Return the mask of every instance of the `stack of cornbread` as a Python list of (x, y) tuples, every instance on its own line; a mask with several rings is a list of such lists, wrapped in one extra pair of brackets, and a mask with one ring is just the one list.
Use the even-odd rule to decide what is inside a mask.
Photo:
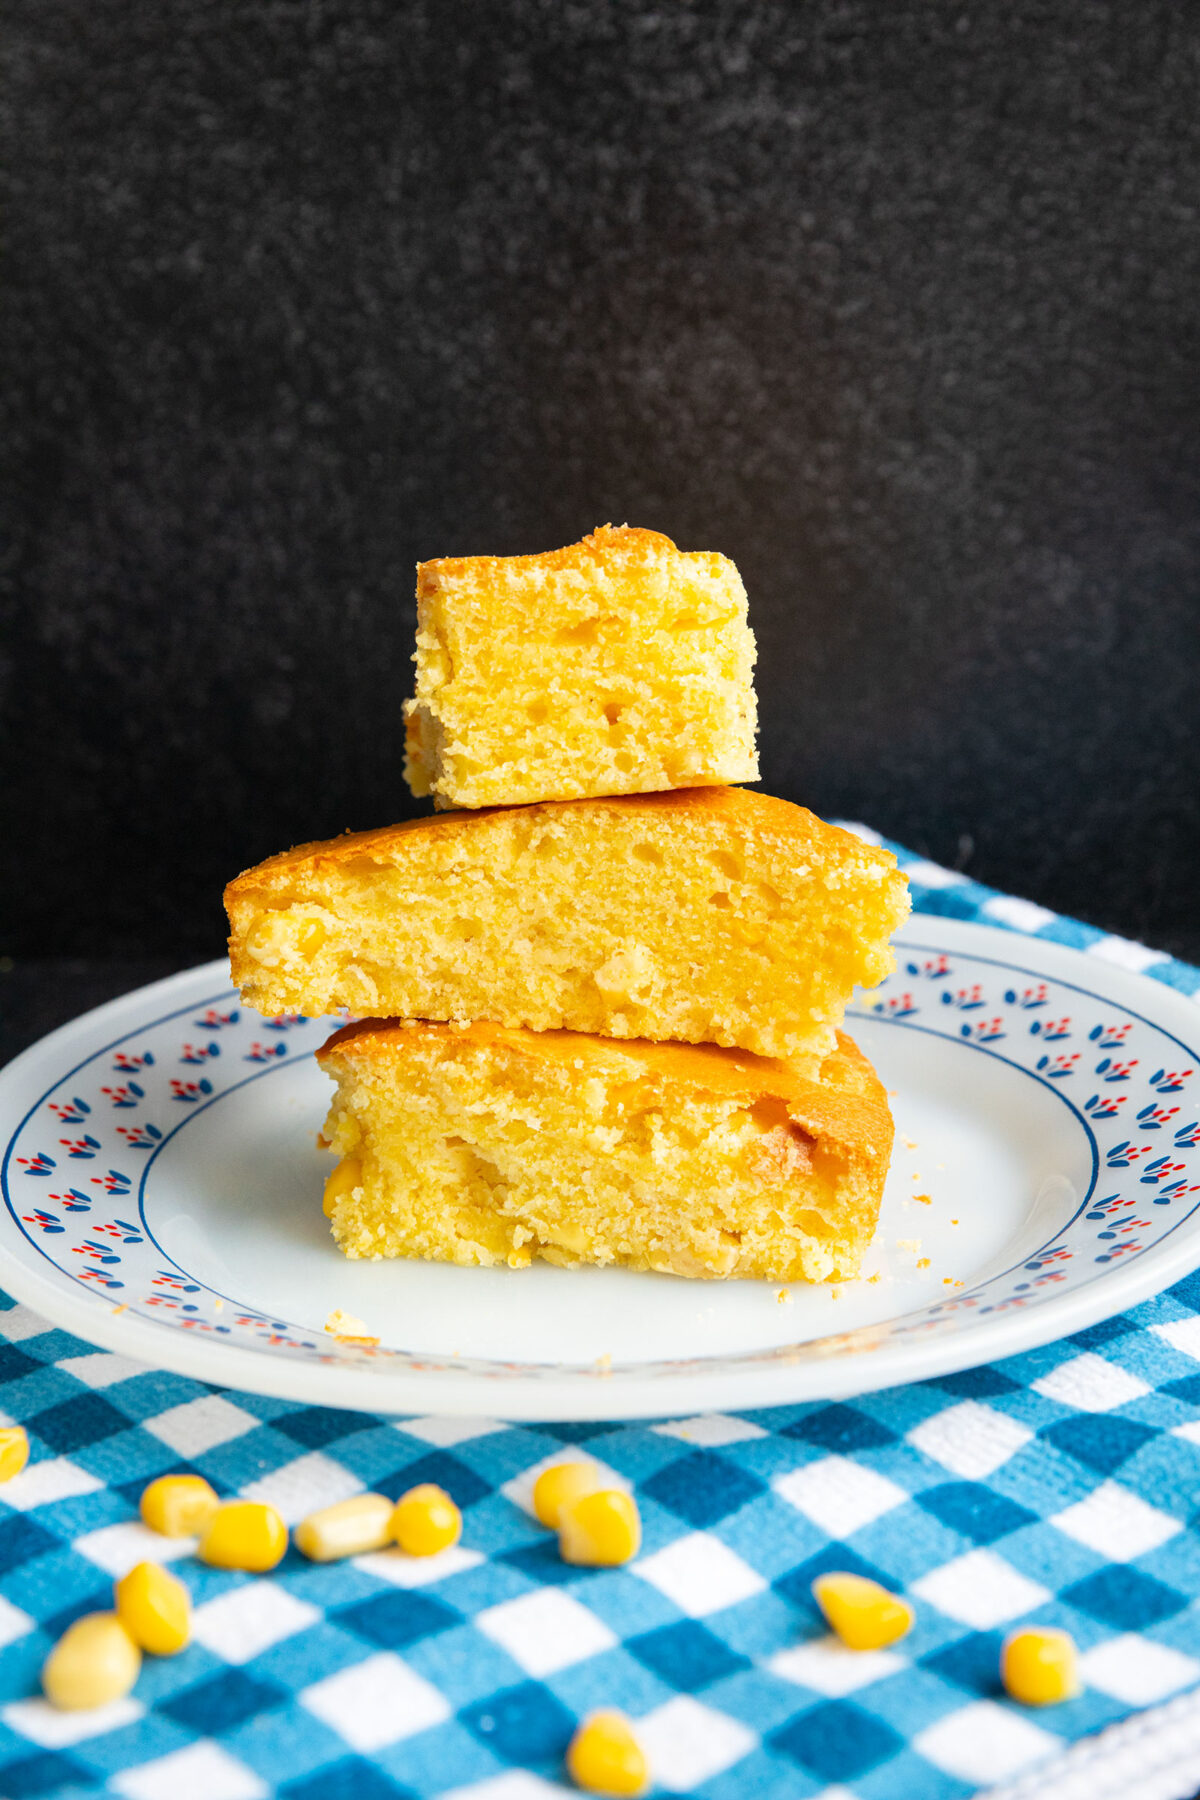
[(869, 1063), (838, 1027), (854, 987), (875, 985), (893, 966), (888, 940), (909, 909), (905, 882), (892, 856), (786, 802), (724, 784), (757, 779), (752, 637), (738, 570), (720, 554), (682, 552), (657, 532), (605, 526), (575, 546), (543, 555), (435, 560), (418, 569), (417, 697), (408, 704), (408, 783), (440, 809), (432, 817), (298, 847), (240, 876), (226, 889), (232, 970), (245, 1002), (265, 1013), (360, 1014), (317, 1057), (339, 1088), (324, 1134), (341, 1159), (326, 1184), (325, 1206), (337, 1244), (351, 1257), (415, 1256), (478, 1265), (609, 1263), (682, 1275), (829, 1280), (854, 1276), (875, 1226), (893, 1138), (885, 1095)]

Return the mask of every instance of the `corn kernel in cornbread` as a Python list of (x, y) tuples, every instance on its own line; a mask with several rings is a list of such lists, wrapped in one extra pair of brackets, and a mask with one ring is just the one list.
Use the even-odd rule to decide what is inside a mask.
[(748, 626), (746, 593), (734, 563), (714, 552), (681, 553), (668, 538), (650, 530), (605, 526), (565, 549), (529, 556), (448, 558), (418, 565), (417, 697), (407, 705), (406, 776), (415, 794), (432, 794), (437, 807), (478, 807), (757, 780), (754, 638)]
[(356, 1159), (361, 1181), (335, 1202), (330, 1222), (337, 1244), (352, 1258), (421, 1257), (464, 1264), (525, 1266), (537, 1256), (562, 1266), (597, 1263), (701, 1277), (831, 1280), (853, 1277), (874, 1229), (891, 1148), (892, 1123), (883, 1091), (867, 1060), (844, 1035), (814, 1081), (789, 1064), (710, 1046), (656, 1044), (498, 1026), (364, 1021), (339, 1031), (317, 1055), (340, 1088), (324, 1131), (336, 1153)]
[[(818, 1059), (829, 1052), (852, 990), (879, 982), (894, 966), (888, 938), (908, 913), (907, 883), (893, 856), (783, 800), (734, 788), (714, 788), (446, 815), (302, 846), (241, 875), (226, 890), (233, 975), (245, 1002), (269, 1016), (293, 1011), (316, 1017), (342, 1007), (364, 1016), (493, 1021), (540, 1030), (567, 1029), (615, 1037), (716, 1043), (772, 1056)], [(313, 951), (308, 927), (322, 926), (320, 945)]]

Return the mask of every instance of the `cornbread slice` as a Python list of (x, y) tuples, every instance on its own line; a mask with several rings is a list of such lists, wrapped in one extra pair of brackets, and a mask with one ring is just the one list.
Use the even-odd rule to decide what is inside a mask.
[(682, 553), (659, 532), (607, 525), (566, 549), (528, 556), (448, 558), (418, 565), (417, 697), (408, 703), (406, 776), (415, 795), (433, 794), (436, 807), (476, 807), (639, 792), (757, 779), (754, 638), (748, 626), (746, 594), (735, 564), (715, 552)]
[(498, 1026), (364, 1021), (340, 1030), (317, 1055), (339, 1088), (323, 1134), (342, 1158), (329, 1182), (326, 1203), (337, 1245), (351, 1258), (420, 1257), (463, 1264), (525, 1266), (536, 1256), (567, 1267), (597, 1262), (697, 1277), (833, 1280), (854, 1276), (875, 1226), (891, 1149), (893, 1125), (879, 1080), (851, 1040), (843, 1035), (813, 1081), (787, 1063), (709, 1046), (667, 1045)]
[(738, 789), (709, 788), (438, 816), (299, 847), (242, 874), (226, 890), (233, 976), (246, 1003), (270, 1016), (293, 1011), (316, 1017), (341, 1007), (369, 1016), (494, 1021), (542, 1030), (564, 1028), (616, 1037), (712, 1042), (787, 1058), (825, 1056), (855, 984), (874, 985), (894, 967), (887, 939), (908, 912), (907, 882), (890, 855), (782, 800)]

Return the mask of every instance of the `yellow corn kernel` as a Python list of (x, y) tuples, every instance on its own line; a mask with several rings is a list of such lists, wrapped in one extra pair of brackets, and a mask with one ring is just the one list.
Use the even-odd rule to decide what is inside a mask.
[(290, 932), (283, 913), (276, 909), (260, 915), (254, 923), (246, 937), (246, 950), (253, 958), (271, 966), (277, 964), (281, 954), (288, 944)]
[(392, 1541), (393, 1503), (381, 1494), (365, 1493), (314, 1512), (295, 1528), (294, 1537), (297, 1548), (309, 1559), (318, 1562), (328, 1562), (383, 1548)]
[(1001, 1649), (1001, 1671), (1004, 1687), (1012, 1698), (1026, 1705), (1039, 1706), (1053, 1704), (1073, 1697), (1080, 1691), (1076, 1647), (1069, 1633), (1056, 1628), (1041, 1627), (1023, 1629), (1010, 1634)]
[(296, 938), (297, 947), (301, 954), (310, 959), (315, 956), (325, 941), (327, 934), (325, 925), (320, 919), (309, 917), (300, 925)]
[(351, 1194), (353, 1190), (361, 1185), (362, 1179), (361, 1162), (356, 1158), (348, 1156), (342, 1159), (327, 1178), (324, 1188), (323, 1209), (327, 1218), (332, 1215), (339, 1201)]
[(647, 1758), (627, 1717), (616, 1709), (603, 1709), (589, 1715), (574, 1734), (567, 1752), (567, 1768), (576, 1785), (587, 1791), (607, 1796), (638, 1796), (645, 1792), (650, 1779)]
[(62, 1710), (85, 1710), (103, 1706), (126, 1695), (134, 1685), (141, 1667), (142, 1653), (122, 1622), (113, 1612), (88, 1614), (71, 1625), (48, 1656), (42, 1671), (42, 1686), (48, 1700)]
[(455, 1544), (461, 1535), (461, 1513), (451, 1498), (436, 1484), (419, 1484), (402, 1495), (396, 1505), (392, 1516), (391, 1533), (396, 1543), (409, 1554), (419, 1556), (432, 1555)]
[(852, 1650), (878, 1649), (895, 1642), (910, 1630), (914, 1616), (913, 1609), (907, 1601), (891, 1593), (873, 1580), (849, 1572), (830, 1572), (816, 1578), (812, 1584), (813, 1595), (832, 1630)]
[(216, 1567), (263, 1573), (274, 1568), (286, 1552), (288, 1541), (287, 1529), (275, 1508), (263, 1502), (232, 1501), (221, 1505), (212, 1517), (200, 1543), (199, 1554), (203, 1560)]
[(25, 1429), (21, 1425), (0, 1429), (0, 1482), (6, 1482), (21, 1472), (27, 1464), (29, 1456), (29, 1444)]
[(327, 936), (325, 924), (315, 917), (299, 917), (289, 908), (272, 910), (259, 915), (245, 938), (245, 948), (252, 957), (270, 967), (276, 967), (281, 960), (297, 952), (307, 958), (313, 957), (321, 947)]
[(615, 1566), (628, 1562), (636, 1555), (641, 1543), (640, 1516), (635, 1502), (629, 1494), (619, 1490), (602, 1490), (586, 1495), (562, 1508), (559, 1519), (559, 1550), (564, 1562), (589, 1566)]
[(552, 1529), (557, 1529), (563, 1508), (588, 1495), (602, 1490), (605, 1478), (597, 1465), (590, 1461), (570, 1461), (549, 1466), (538, 1476), (533, 1489), (532, 1502), (535, 1515), (542, 1524)]
[(189, 1591), (177, 1577), (153, 1562), (143, 1561), (130, 1570), (115, 1586), (116, 1613), (129, 1633), (141, 1649), (157, 1655), (172, 1655), (185, 1647), (191, 1635), (191, 1608)]
[(197, 1475), (161, 1476), (150, 1483), (141, 1496), (140, 1509), (142, 1520), (149, 1528), (169, 1537), (200, 1536), (220, 1504), (219, 1497), (207, 1481)]

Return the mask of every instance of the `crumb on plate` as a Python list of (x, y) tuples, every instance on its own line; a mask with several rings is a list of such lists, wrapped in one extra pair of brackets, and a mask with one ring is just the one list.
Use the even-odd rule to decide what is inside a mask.
[(360, 1318), (339, 1308), (330, 1312), (324, 1324), (324, 1331), (342, 1343), (377, 1346), (380, 1341), (378, 1337), (370, 1334), (367, 1326)]

